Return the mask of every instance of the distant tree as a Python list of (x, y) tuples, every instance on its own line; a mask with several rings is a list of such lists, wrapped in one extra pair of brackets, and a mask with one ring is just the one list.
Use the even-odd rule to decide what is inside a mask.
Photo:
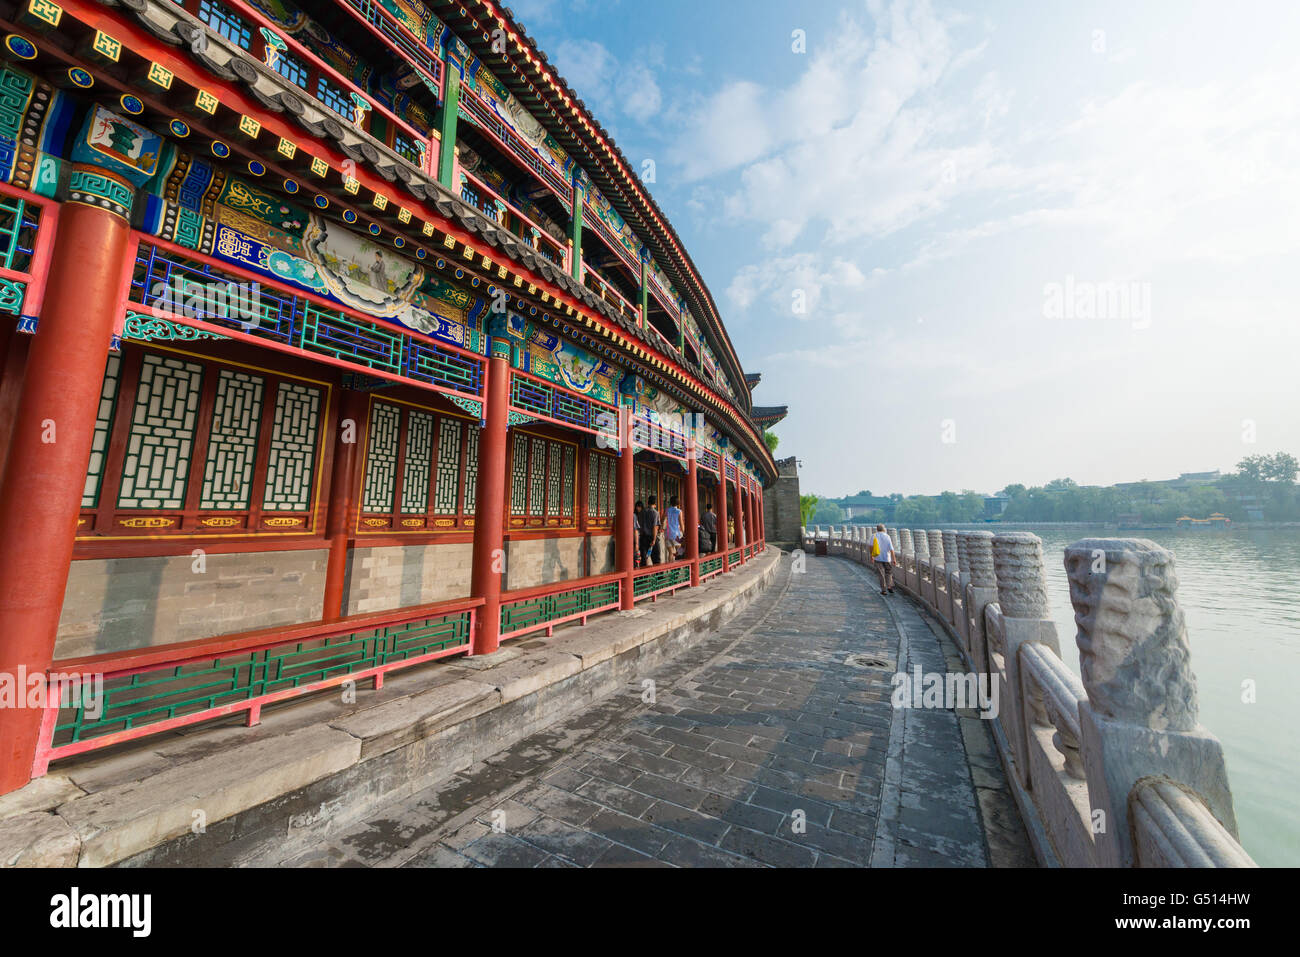
[(774, 454), (778, 446), (779, 438), (775, 433), (768, 431), (764, 431), (763, 436), (764, 441), (767, 446), (770, 453)]
[(939, 521), (938, 510), (933, 500), (927, 496), (911, 496), (898, 503), (894, 514), (896, 523), (901, 526), (932, 525)]
[(1028, 489), (1022, 484), (1012, 484), (1005, 487), (999, 494), (1010, 499), (1014, 499), (1025, 494)]
[(1294, 485), (1300, 472), (1300, 461), (1288, 453), (1279, 452), (1271, 456), (1264, 471), (1265, 478), (1272, 482), (1277, 482), (1287, 485)]
[(844, 520), (843, 509), (832, 500), (824, 500), (819, 502), (812, 520), (814, 524), (841, 524)]
[(818, 495), (800, 495), (801, 524), (805, 527), (812, 523), (812, 518), (817, 508), (819, 501)]

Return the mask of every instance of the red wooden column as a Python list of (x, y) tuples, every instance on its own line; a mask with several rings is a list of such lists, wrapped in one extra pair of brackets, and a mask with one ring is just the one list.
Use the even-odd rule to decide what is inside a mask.
[(633, 561), (636, 545), (637, 532), (634, 522), (634, 448), (631, 441), (631, 416), (627, 409), (619, 408), (619, 450), (616, 469), (616, 571), (622, 576), (620, 608), (626, 610), (634, 608), (633, 577)]
[(718, 542), (722, 550), (722, 568), (724, 572), (729, 570), (730, 564), (728, 556), (729, 542), (727, 528), (728, 515), (727, 496), (727, 486), (725, 460), (725, 455), (719, 454), (719, 461), (717, 503)]
[(697, 460), (693, 447), (688, 454), (688, 467), (684, 502), (683, 533), (686, 539), (686, 559), (691, 562), (691, 584), (693, 588), (700, 584), (699, 537), (699, 512), (697, 476)]
[(471, 576), (471, 596), (484, 599), (484, 604), (478, 610), (471, 655), (495, 653), (499, 645), (501, 579), (505, 562), (504, 539), (509, 389), (510, 373), (508, 340), (492, 338), (487, 367), (483, 428), (480, 434), (478, 470), (476, 484), (476, 505)]
[(748, 513), (749, 519), (750, 539), (751, 543), (756, 543), (759, 539), (757, 513), (757, 499), (756, 492), (751, 484), (747, 494)]
[(737, 465), (737, 480), (733, 485), (733, 504), (735, 519), (735, 539), (737, 547), (741, 547), (740, 560), (742, 564), (746, 561), (743, 550), (744, 538), (743, 520), (744, 512), (742, 500), (742, 492), (739, 479), (741, 474)]
[[(69, 572), (107, 358), (119, 306), (118, 297), (127, 263), (130, 229), (126, 218), (104, 208), (71, 202), (62, 207), (52, 255), (47, 290), (35, 337), (31, 342), (0, 492), (0, 671), (16, 683), (20, 669), (29, 675), (45, 672), (50, 666)], [(19, 788), (30, 779), (42, 714), (41, 709), (8, 708), (0, 720), (0, 794)]]
[(357, 497), (359, 493), (358, 469), (359, 453), (368, 425), (368, 395), (363, 392), (344, 389), (341, 393), (336, 427), (326, 531), (329, 548), (322, 616), (323, 620), (332, 621), (342, 616), (344, 599), (349, 540), (356, 525)]
[(764, 490), (763, 486), (760, 484), (757, 491), (758, 497), (758, 513), (759, 541), (765, 545), (766, 540), (765, 525)]

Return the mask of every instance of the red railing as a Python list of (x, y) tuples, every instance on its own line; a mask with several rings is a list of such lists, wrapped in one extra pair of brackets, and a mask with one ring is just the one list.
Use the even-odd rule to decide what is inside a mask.
[[(318, 622), (278, 627), (125, 652), (102, 654), (55, 661), (47, 674), (43, 717), (32, 776), (44, 775), (51, 761), (193, 724), (245, 712), (248, 726), (258, 723), (262, 706), (338, 686), (345, 682), (372, 679), (377, 690), (385, 673), (468, 651), (482, 598), (469, 598)], [(346, 661), (330, 664), (340, 647), (328, 645), (330, 639), (353, 637), (372, 631), (389, 639), (402, 626), (462, 616), (464, 641), (437, 651), (407, 655), (398, 644), (379, 665), (350, 669)], [(68, 706), (69, 688), (84, 696), (86, 687), (101, 687), (100, 711), (107, 706), (106, 696), (119, 693), (134, 694), (122, 706), (145, 709), (130, 716), (109, 720), (127, 725), (120, 730), (55, 745), (59, 712)], [(272, 679), (268, 671), (284, 659), (270, 656), (277, 649), (308, 655), (320, 652), (318, 660), (300, 662), (295, 666), (322, 677), (298, 685), (292, 675)], [(149, 689), (189, 681), (192, 687), (155, 692), (173, 702), (151, 709)], [(132, 726), (134, 717), (191, 706), (195, 709)], [(204, 664), (232, 670), (233, 680), (212, 679), (212, 670), (203, 671)], [(202, 700), (241, 694), (247, 697), (203, 708)], [(293, 686), (258, 694), (255, 689), (285, 683)], [(197, 692), (189, 703), (175, 699), (187, 689)], [(137, 684), (135, 677), (155, 674), (154, 680)], [(225, 664), (227, 659), (248, 656), (248, 661)], [(310, 642), (323, 642), (320, 646), (301, 647)], [(257, 662), (257, 653), (265, 653), (265, 660)]]
[(639, 309), (623, 296), (596, 270), (584, 262), (583, 267), (584, 282), (604, 299), (616, 307), (623, 316), (637, 322), (639, 315)]
[[(433, 150), (430, 146), (430, 136), (410, 124), (315, 54), (250, 4), (241, 0), (227, 0), (240, 16), (262, 28), (269, 30), (284, 40), (295, 56), (308, 62), (321, 73), (327, 75), (337, 88), (350, 92), (354, 92), (363, 97), (373, 110), (384, 115), (389, 121), (399, 127), (416, 141), (425, 144), (426, 168), (429, 162), (428, 157)], [(303, 90), (306, 94), (321, 103), (328, 110), (339, 115), (336, 110), (319, 100), (313, 90)], [(344, 116), (350, 123), (353, 118)]]
[(462, 87), (459, 102), (462, 113), (502, 149), (505, 155), (513, 158), (534, 175), (557, 196), (566, 212), (570, 212), (572, 208), (572, 185), (548, 163), (544, 162), (535, 149), (519, 136), (513, 129), (491, 106), (470, 89)]
[[(497, 222), (497, 217), (486, 208), (483, 197), (490, 197), (500, 202), (509, 212), (521, 222), (536, 231), (539, 243), (546, 248), (537, 249), (537, 251), (568, 272), (568, 250), (558, 242), (539, 225), (485, 182), (462, 169), (461, 173), (468, 182), (471, 190), (479, 196), (480, 202), (474, 202), (462, 192), (462, 198)], [(528, 243), (528, 239), (519, 233), (515, 234)], [(498, 222), (499, 225), (509, 228), (507, 224)]]
[[(0, 278), (12, 284), (22, 284), (21, 303), (12, 303), (16, 315), (38, 316), (42, 305), (57, 226), (60, 204), (0, 182), (0, 216), (11, 218), (0, 237)], [(24, 239), (24, 231), (31, 229), (29, 244)], [(24, 268), (10, 268), (16, 261), (22, 262)]]

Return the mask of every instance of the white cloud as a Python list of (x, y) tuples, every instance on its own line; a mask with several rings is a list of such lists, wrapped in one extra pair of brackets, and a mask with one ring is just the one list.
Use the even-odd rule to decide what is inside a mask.
[(654, 51), (643, 51), (630, 60), (619, 60), (600, 42), (567, 38), (555, 48), (554, 62), (560, 72), (598, 118), (605, 122), (609, 116), (624, 116), (643, 124), (656, 116), (662, 107), (662, 93), (652, 68), (659, 58)]

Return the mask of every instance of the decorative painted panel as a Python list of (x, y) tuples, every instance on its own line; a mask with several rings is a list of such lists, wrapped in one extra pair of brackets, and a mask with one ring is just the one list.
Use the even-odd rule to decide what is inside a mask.
[(466, 428), (466, 445), (465, 500), (464, 513), (471, 516), (476, 512), (476, 489), (478, 470), (479, 440), (480, 436), (479, 429), (470, 423)]

